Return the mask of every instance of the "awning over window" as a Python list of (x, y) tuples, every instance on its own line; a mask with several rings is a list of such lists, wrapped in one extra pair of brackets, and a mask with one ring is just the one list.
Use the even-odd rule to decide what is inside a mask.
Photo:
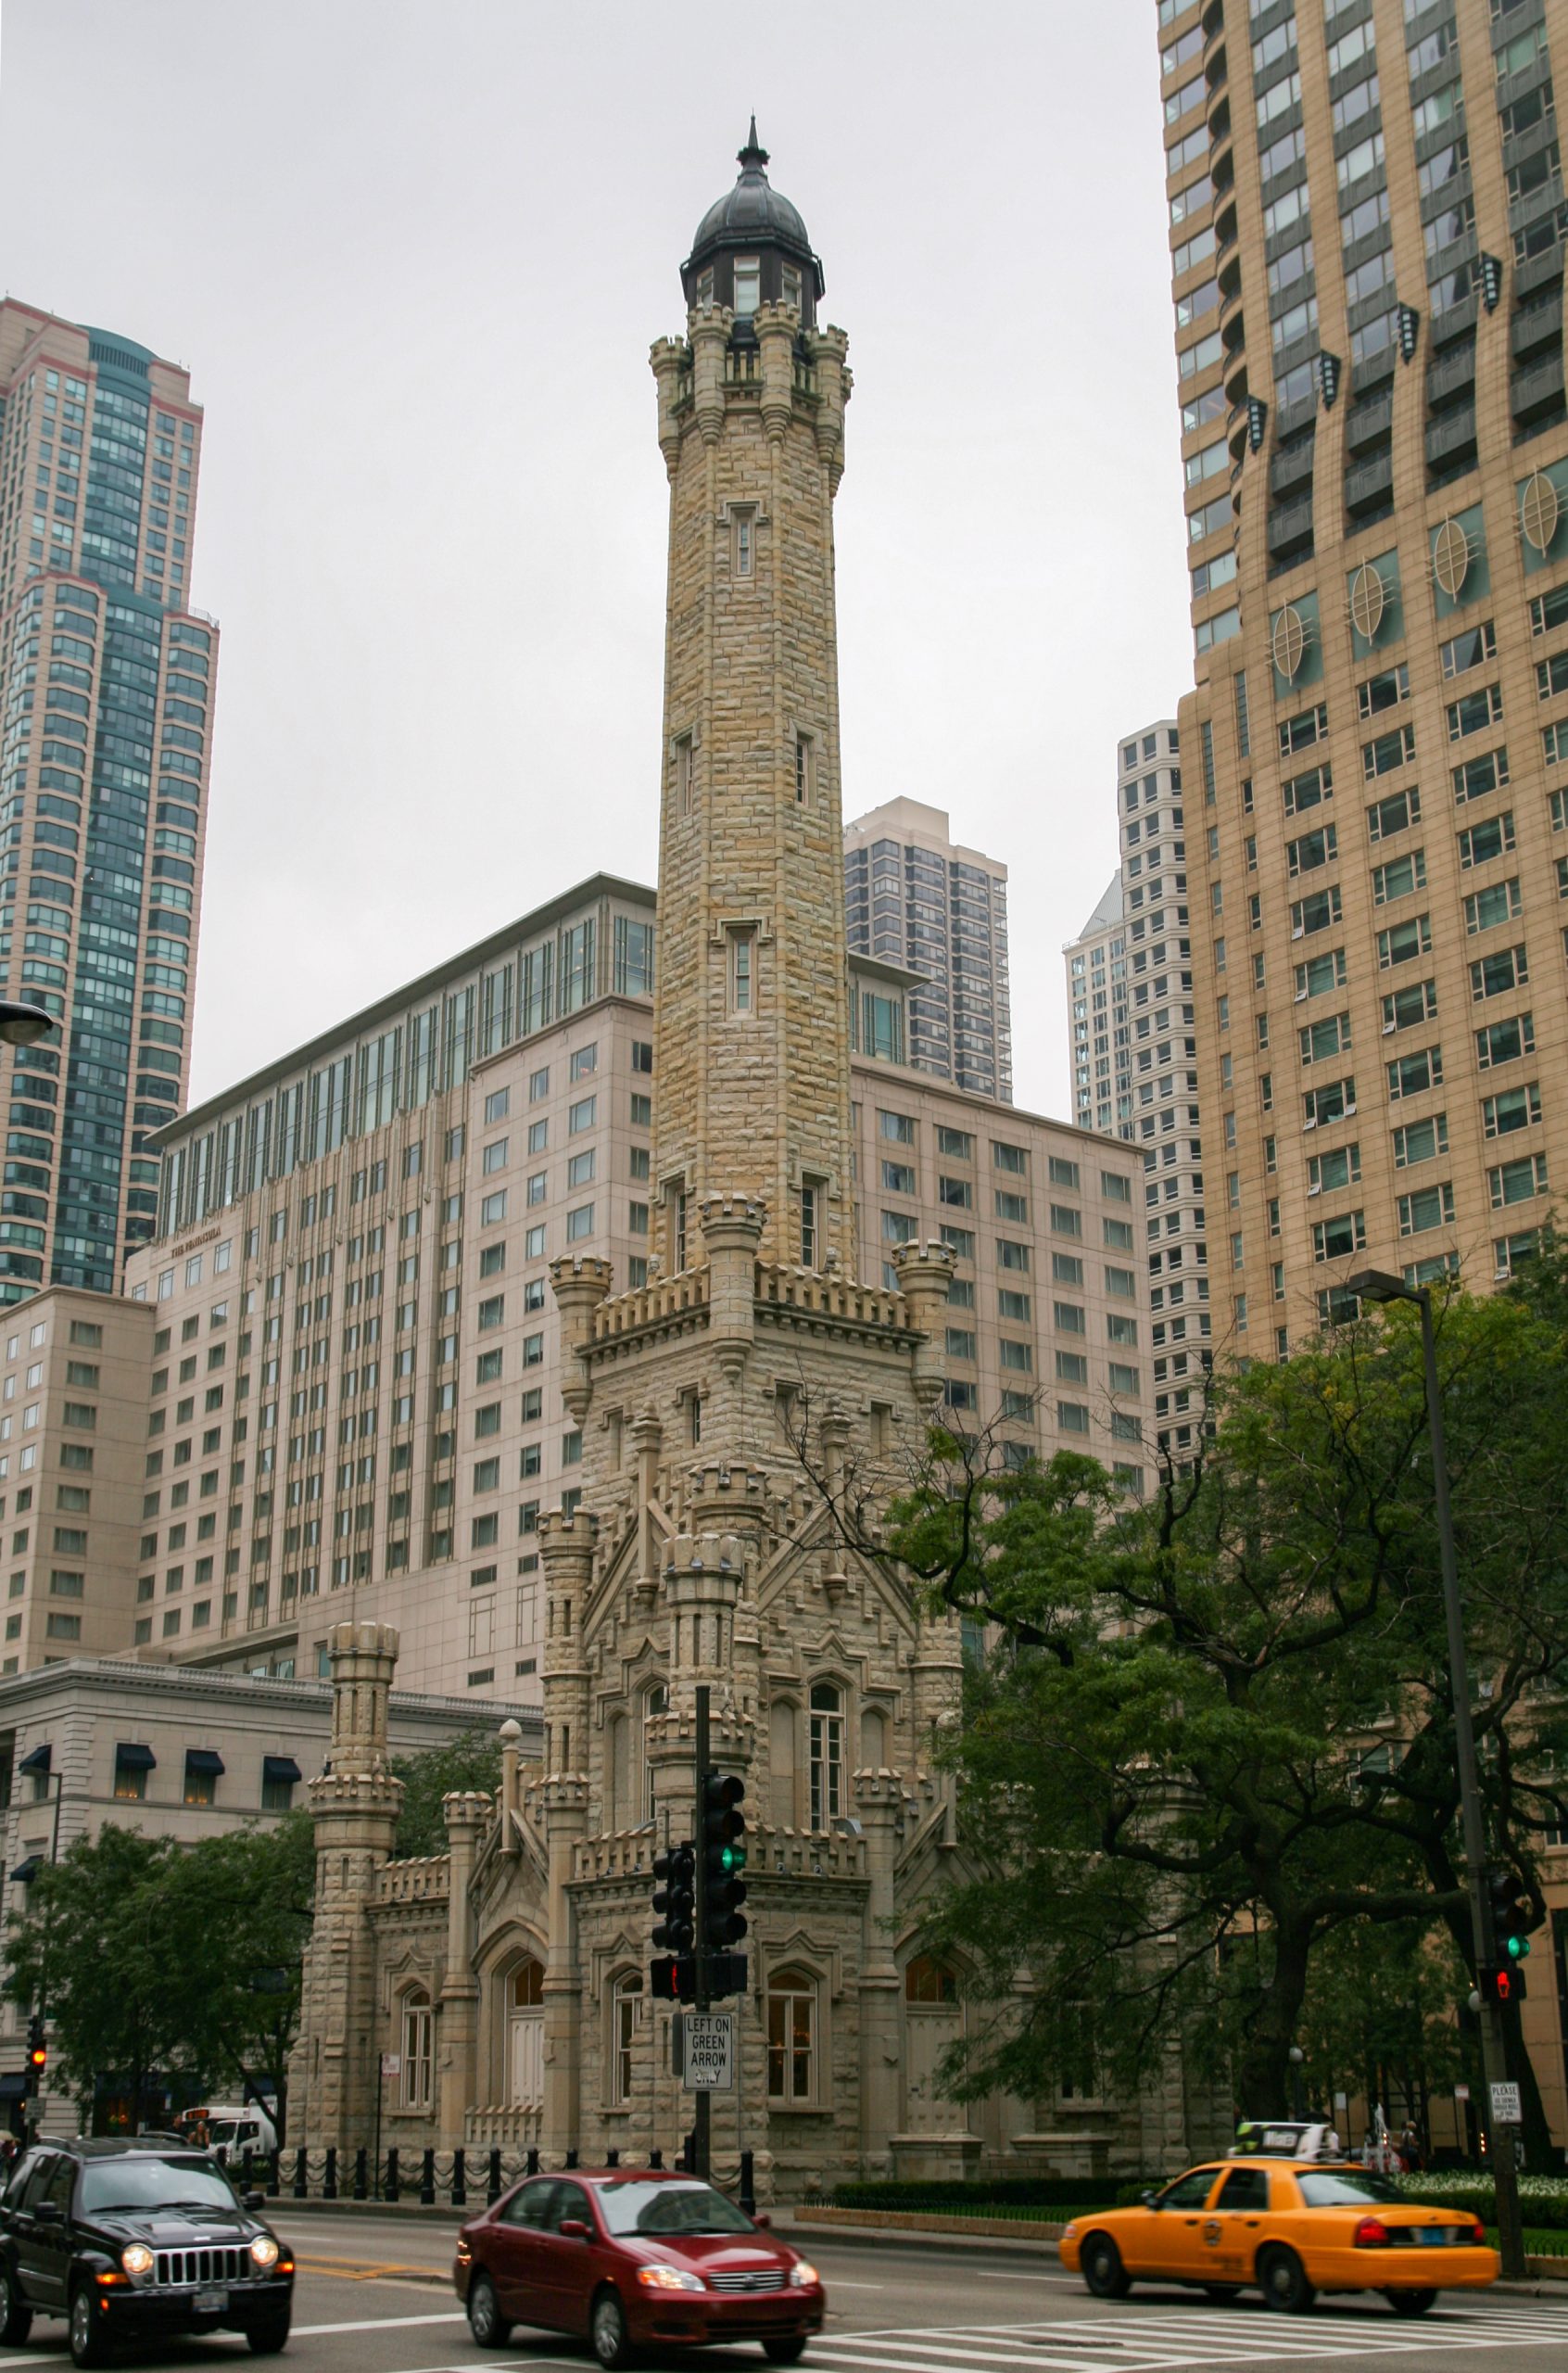
[(19, 2070), (0, 2073), (0, 2100), (12, 2101), (27, 2098), (27, 2072)]
[(21, 1760), (18, 1768), (20, 1772), (47, 1774), (50, 1770), (52, 1758), (52, 1745), (47, 1742), (32, 1749)]
[(13, 1882), (25, 1884), (31, 1881), (42, 1866), (43, 1857), (31, 1854), (10, 1872), (9, 1876)]
[(116, 1748), (116, 1762), (120, 1767), (136, 1770), (151, 1770), (156, 1768), (157, 1759), (151, 1748), (145, 1744), (132, 1743), (118, 1743)]
[(224, 1775), (225, 1767), (221, 1758), (215, 1750), (201, 1748), (187, 1748), (185, 1758), (185, 1767), (188, 1773), (219, 1776)]
[(302, 1775), (297, 1762), (292, 1758), (285, 1756), (266, 1756), (263, 1759), (263, 1774), (266, 1781), (294, 1783), (299, 1783)]

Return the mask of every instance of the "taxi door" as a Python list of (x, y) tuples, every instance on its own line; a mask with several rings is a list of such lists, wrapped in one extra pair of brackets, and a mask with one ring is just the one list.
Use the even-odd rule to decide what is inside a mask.
[(1213, 2165), (1188, 2172), (1165, 2189), (1144, 2221), (1129, 2230), (1121, 2248), (1126, 2270), (1188, 2280), (1204, 2280), (1202, 2259), (1208, 2254), (1203, 2238), (1206, 2205), (1222, 2172), (1219, 2166)]
[(1270, 2201), (1268, 2171), (1261, 2165), (1233, 2166), (1226, 2175), (1204, 2224), (1208, 2271), (1213, 2278), (1241, 2282), (1251, 2280), (1254, 2257)]

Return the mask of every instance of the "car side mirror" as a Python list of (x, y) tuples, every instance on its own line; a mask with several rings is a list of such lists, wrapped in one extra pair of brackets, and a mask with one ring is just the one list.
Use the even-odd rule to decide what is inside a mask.
[(34, 2221), (40, 2225), (57, 2224), (63, 2221), (58, 2203), (52, 2201), (40, 2202), (33, 2212)]
[(753, 2225), (759, 2228), (766, 2230), (771, 2228), (771, 2215), (765, 2212), (754, 2213), (752, 2219)]
[(242, 2203), (247, 2210), (257, 2211), (263, 2209), (266, 2203), (264, 2193), (259, 2190), (250, 2190), (242, 2195)]
[(563, 2219), (557, 2229), (563, 2238), (587, 2240), (591, 2239), (591, 2228), (584, 2220), (574, 2218)]
[(1157, 2206), (1157, 2194), (1152, 2189), (1144, 2189), (1141, 2196), (1144, 2204), (1153, 2209)]

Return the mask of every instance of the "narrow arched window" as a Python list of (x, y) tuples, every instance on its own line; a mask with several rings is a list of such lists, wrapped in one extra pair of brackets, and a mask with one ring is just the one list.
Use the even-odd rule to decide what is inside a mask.
[(657, 1810), (657, 1771), (651, 1752), (655, 1724), (664, 1716), (668, 1707), (668, 1690), (664, 1683), (657, 1683), (647, 1692), (643, 1700), (643, 1730), (644, 1821), (655, 1821)]
[(817, 1980), (806, 1970), (789, 1966), (771, 1974), (767, 1989), (767, 2090), (770, 2102), (799, 2105), (816, 2098), (817, 2038)]
[(644, 1983), (639, 1972), (626, 1972), (615, 1979), (611, 2001), (610, 2075), (611, 2101), (614, 2105), (626, 2106), (632, 2100), (636, 2035)]
[(401, 2007), (401, 2106), (407, 2110), (426, 2111), (431, 2107), (433, 2073), (433, 2014), (429, 1994), (423, 1987), (415, 1987), (403, 1994)]
[(843, 1811), (844, 1694), (835, 1683), (820, 1681), (812, 1685), (809, 1697), (810, 1745), (810, 1825), (815, 1830), (824, 1829)]

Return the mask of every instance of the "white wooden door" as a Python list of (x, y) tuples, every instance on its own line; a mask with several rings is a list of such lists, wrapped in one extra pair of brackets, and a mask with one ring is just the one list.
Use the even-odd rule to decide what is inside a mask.
[(543, 2010), (530, 2009), (512, 2012), (511, 2024), (511, 2046), (512, 2100), (514, 2106), (534, 2107), (543, 2104)]

